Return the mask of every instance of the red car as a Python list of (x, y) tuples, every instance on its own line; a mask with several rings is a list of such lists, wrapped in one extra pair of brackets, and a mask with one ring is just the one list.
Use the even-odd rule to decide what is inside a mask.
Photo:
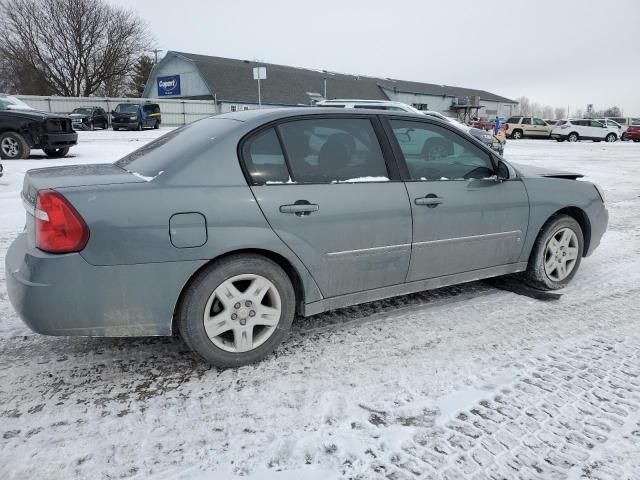
[(626, 140), (632, 140), (635, 142), (640, 142), (640, 125), (630, 125), (624, 135)]

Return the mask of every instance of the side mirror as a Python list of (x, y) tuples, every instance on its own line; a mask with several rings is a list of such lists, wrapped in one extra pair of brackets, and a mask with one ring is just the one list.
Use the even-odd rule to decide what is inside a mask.
[(509, 169), (505, 162), (501, 161), (500, 159), (496, 173), (497, 179), (500, 181), (508, 180), (510, 178), (510, 174)]

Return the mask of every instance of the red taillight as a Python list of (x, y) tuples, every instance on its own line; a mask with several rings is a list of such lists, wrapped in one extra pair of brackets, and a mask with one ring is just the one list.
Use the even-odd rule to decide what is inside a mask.
[(59, 193), (52, 190), (43, 190), (38, 193), (35, 211), (35, 221), (36, 225), (35, 232), (37, 248), (50, 253), (67, 253), (80, 251), (84, 248), (89, 238), (89, 230), (83, 219), (68, 201)]

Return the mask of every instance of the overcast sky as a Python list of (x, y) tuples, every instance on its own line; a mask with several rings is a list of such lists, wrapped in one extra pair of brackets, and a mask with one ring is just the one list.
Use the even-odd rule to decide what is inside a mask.
[(629, 115), (640, 115), (640, 0), (539, 0), (535, 1), (421, 0), (330, 0), (316, 1), (188, 0), (106, 0), (113, 4), (135, 9), (149, 24), (159, 48), (240, 59), (258, 59), (265, 62), (482, 89), (512, 98), (524, 95), (541, 104), (584, 109), (589, 102), (598, 110), (617, 104)]

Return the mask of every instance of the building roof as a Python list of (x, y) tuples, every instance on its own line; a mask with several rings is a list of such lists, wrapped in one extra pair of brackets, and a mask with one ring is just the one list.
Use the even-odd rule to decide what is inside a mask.
[(182, 57), (194, 63), (218, 101), (258, 103), (257, 83), (253, 79), (252, 68), (259, 66), (267, 66), (267, 79), (263, 81), (261, 93), (262, 103), (278, 105), (308, 105), (315, 94), (323, 95), (325, 78), (328, 99), (347, 98), (389, 100), (383, 89), (430, 95), (443, 95), (455, 97), (479, 95), (481, 99), (511, 103), (517, 102), (484, 91), (405, 81), (339, 73), (280, 65), (257, 61), (233, 59), (180, 52), (169, 51), (165, 58), (175, 55)]

